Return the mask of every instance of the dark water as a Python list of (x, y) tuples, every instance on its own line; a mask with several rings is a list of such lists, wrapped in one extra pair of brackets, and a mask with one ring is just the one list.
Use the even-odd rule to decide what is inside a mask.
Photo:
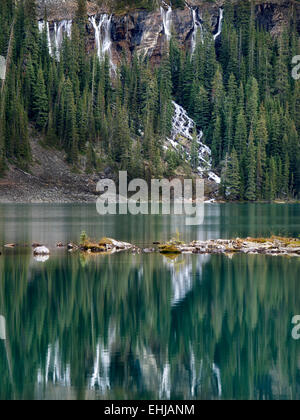
[(55, 249), (55, 242), (77, 240), (82, 229), (97, 239), (104, 235), (146, 246), (157, 240), (169, 239), (178, 230), (184, 240), (240, 236), (264, 236), (272, 234), (300, 236), (300, 205), (207, 205), (204, 225), (197, 227), (185, 227), (184, 218), (177, 216), (98, 216), (94, 205), (0, 205), (0, 245), (11, 242), (26, 244), (35, 241), (44, 243), (52, 249), (51, 257), (45, 262), (34, 261), (30, 247), (3, 249), (0, 258), (0, 399), (95, 399), (99, 398), (132, 399), (245, 399), (298, 399), (300, 395), (300, 341), (292, 340), (292, 317), (300, 312), (300, 258), (253, 256), (180, 256), (175, 261), (159, 255), (138, 255), (116, 254), (109, 256), (87, 257)]

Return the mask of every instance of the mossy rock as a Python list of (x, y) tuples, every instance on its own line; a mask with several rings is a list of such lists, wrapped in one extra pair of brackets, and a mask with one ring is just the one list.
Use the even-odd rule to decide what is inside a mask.
[(247, 242), (258, 243), (262, 244), (264, 243), (271, 242), (271, 239), (263, 238), (252, 238), (250, 237), (246, 239)]
[(296, 248), (300, 247), (300, 240), (293, 240), (289, 242), (288, 245), (289, 247)]
[(111, 239), (104, 237), (99, 241), (99, 245), (102, 246), (113, 245), (113, 243)]
[(100, 253), (106, 252), (106, 247), (95, 243), (87, 243), (82, 246), (81, 250), (85, 252)]
[(174, 245), (167, 244), (159, 246), (159, 249), (160, 253), (165, 254), (170, 254), (177, 255), (182, 253), (182, 251), (176, 246)]

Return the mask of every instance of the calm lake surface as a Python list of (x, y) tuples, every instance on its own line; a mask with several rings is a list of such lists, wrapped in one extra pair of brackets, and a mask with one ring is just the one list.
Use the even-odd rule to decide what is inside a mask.
[(224, 256), (183, 255), (174, 260), (156, 254), (130, 255), (125, 253), (89, 257), (55, 248), (57, 242), (78, 241), (82, 229), (95, 238), (106, 236), (134, 243), (142, 247), (151, 246), (152, 242), (168, 240), (179, 231), (183, 240), (271, 235), (276, 234), (299, 237), (300, 231), (300, 205), (234, 204), (206, 204), (204, 225), (186, 228), (184, 216), (98, 216), (95, 205), (0, 205), (0, 246), (13, 242), (22, 245), (40, 242), (51, 248), (52, 254), (46, 262), (33, 260), (31, 247), (3, 248), (0, 258), (0, 399), (278, 399), (300, 399), (300, 342), (292, 339), (292, 317), (300, 313), (300, 258), (235, 255), (232, 259)]

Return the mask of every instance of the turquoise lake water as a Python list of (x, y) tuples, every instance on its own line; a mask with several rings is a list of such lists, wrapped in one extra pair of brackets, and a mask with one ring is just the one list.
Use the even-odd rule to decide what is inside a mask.
[[(169, 240), (179, 230), (182, 240), (279, 235), (298, 237), (300, 233), (300, 205), (236, 204), (206, 204), (204, 225), (187, 227), (183, 216), (98, 216), (95, 205), (63, 205), (0, 205), (0, 373), (0, 399), (283, 399), (300, 399), (300, 342), (292, 339), (292, 317), (300, 312), (300, 258), (234, 255), (233, 259), (225, 256), (183, 255), (174, 260), (157, 254), (132, 255), (125, 253), (87, 257), (54, 247), (57, 242), (78, 241), (82, 229), (95, 239), (106, 236), (134, 243), (141, 247), (151, 246), (154, 241)], [(33, 259), (31, 246), (32, 241), (43, 243), (51, 249), (51, 257), (42, 263)], [(20, 245), (13, 249), (2, 248), (4, 244), (13, 242)]]

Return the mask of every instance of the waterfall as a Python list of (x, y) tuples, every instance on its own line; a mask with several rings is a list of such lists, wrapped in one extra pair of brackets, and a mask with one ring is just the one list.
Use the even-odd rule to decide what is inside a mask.
[(50, 33), (50, 28), (48, 20), (46, 23), (44, 22), (46, 21), (39, 21), (38, 24), (39, 31), (41, 34), (44, 30), (45, 28), (45, 23), (46, 25), (47, 39), (48, 47), (50, 56), (52, 56), (53, 53), (52, 48)]
[(6, 61), (5, 57), (1, 56), (0, 57), (0, 80), (5, 80), (6, 74)]
[[(66, 34), (68, 38), (71, 38), (72, 22), (72, 20), (63, 20), (59, 22), (54, 22), (53, 41), (51, 40), (50, 27), (48, 20), (46, 23), (47, 37), (49, 52), (50, 55), (53, 56), (53, 43), (56, 51), (56, 57), (58, 61), (60, 57), (60, 50), (63, 40), (64, 35)], [(38, 24), (39, 31), (41, 32), (44, 30), (45, 26), (45, 22), (43, 21), (39, 21)]]
[(193, 31), (191, 41), (191, 51), (192, 55), (194, 54), (196, 47), (198, 30), (200, 27), (201, 33), (201, 39), (202, 43), (204, 42), (203, 35), (203, 30), (202, 23), (198, 16), (198, 10), (189, 6), (188, 6), (192, 12), (193, 26)]
[[(186, 146), (181, 144), (179, 140), (183, 138), (187, 140), (190, 145), (193, 140), (193, 133), (195, 129), (196, 125), (194, 121), (189, 117), (186, 110), (175, 102), (173, 102), (174, 112), (172, 124), (172, 128), (171, 137), (167, 139), (173, 148), (178, 151), (182, 151), (185, 156), (187, 160), (190, 160), (190, 150)], [(220, 183), (220, 178), (216, 174), (211, 171), (211, 151), (209, 147), (202, 143), (203, 132), (201, 130), (197, 135), (199, 154), (199, 167), (197, 168), (199, 175), (207, 174), (208, 178), (212, 180), (217, 183)]]
[[(171, 37), (172, 17), (172, 7), (163, 2), (163, 7), (162, 5), (160, 9), (162, 17), (164, 33), (166, 37), (168, 42), (170, 41)], [(167, 7), (167, 11), (166, 9)]]
[(54, 28), (54, 39), (56, 51), (56, 56), (59, 61), (60, 55), (60, 51), (63, 40), (64, 35), (66, 34), (68, 38), (71, 38), (72, 20), (63, 20), (58, 23), (58, 26), (56, 22), (55, 21)]
[(98, 25), (96, 21), (96, 16), (89, 17), (89, 20), (94, 28), (95, 34), (95, 40), (97, 51), (98, 56), (100, 61), (104, 61), (106, 54), (108, 54), (110, 61), (111, 66), (114, 70), (115, 67), (112, 58), (112, 48), (111, 50), (112, 44), (111, 32), (112, 20), (112, 15), (102, 14), (100, 18)]
[(6, 340), (6, 321), (4, 316), (2, 315), (0, 315), (0, 340)]
[(52, 56), (52, 48), (50, 34), (49, 22), (48, 21), (46, 25), (47, 27), (47, 39), (49, 51), (50, 56)]
[(214, 40), (216, 40), (221, 34), (222, 30), (222, 26), (224, 10), (221, 8), (218, 10), (220, 11), (218, 27), (218, 31), (217, 32), (214, 36)]
[(89, 18), (90, 22), (91, 22), (95, 32), (95, 41), (97, 49), (97, 53), (100, 60), (101, 58), (101, 35), (100, 37), (101, 29), (101, 18), (100, 21), (99, 26), (97, 25), (95, 16)]

